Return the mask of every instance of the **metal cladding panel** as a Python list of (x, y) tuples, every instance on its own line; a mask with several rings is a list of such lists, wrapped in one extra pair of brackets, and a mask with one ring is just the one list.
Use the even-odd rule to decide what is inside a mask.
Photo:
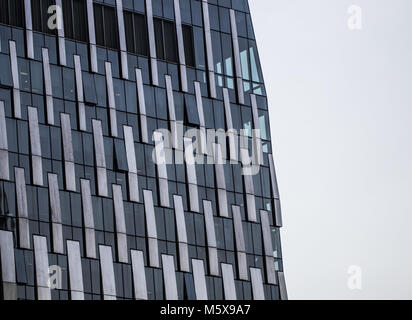
[(91, 193), (90, 186), (90, 182), (89, 180), (81, 179), (82, 204), (83, 208), (83, 216), (84, 224), (86, 228), (94, 228), (94, 222), (93, 211)]
[(146, 278), (144, 262), (144, 256), (142, 251), (131, 250), (131, 257), (133, 277), (134, 292), (134, 296), (136, 300), (147, 300), (148, 298)]
[(282, 227), (283, 225), (282, 215), (281, 206), (280, 200), (276, 199), (274, 201), (275, 218), (276, 226), (278, 227)]
[(273, 257), (273, 249), (270, 224), (268, 213), (269, 212), (261, 210), (261, 223), (262, 229), (263, 241), (265, 253), (266, 256)]
[(138, 202), (140, 201), (139, 190), (138, 178), (137, 174), (133, 173), (128, 173), (129, 189), (129, 197), (130, 201), (134, 202)]
[(236, 206), (232, 206), (233, 219), (234, 223), (234, 229), (236, 244), (237, 254), (238, 260), (239, 278), (242, 280), (248, 280), (247, 262), (243, 227), (241, 215), (240, 207)]
[(228, 130), (233, 129), (233, 124), (231, 107), (228, 89), (227, 88), (223, 88), (223, 95), (225, 111), (226, 122), (226, 126)]
[(42, 156), (40, 135), (37, 108), (32, 107), (28, 107), (29, 130), (30, 136), (30, 141), (32, 161), (32, 168), (33, 184), (40, 186), (44, 185), (43, 184), (43, 176), (42, 163), (41, 156)]
[(208, 246), (211, 247), (215, 247), (217, 246), (216, 241), (215, 227), (213, 214), (212, 205), (210, 201), (203, 201), (204, 208), (205, 222), (207, 238)]
[(152, 191), (146, 190), (143, 191), (144, 195), (144, 200), (145, 208), (146, 220), (148, 236), (151, 238), (157, 238), (157, 235), (156, 222), (154, 210), (153, 201)]
[(49, 265), (47, 243), (47, 238), (39, 236), (33, 236), (34, 251), (35, 263), (35, 267), (37, 290), (37, 298), (40, 300), (51, 300), (51, 290), (49, 284)]
[(153, 17), (153, 13), (152, 0), (146, 0), (146, 11), (148, 31), (150, 56), (151, 68), (152, 84), (156, 87), (159, 83), (158, 74), (157, 57), (156, 48), (155, 35)]
[(80, 246), (79, 242), (73, 241), (67, 241), (67, 249), (68, 263), (69, 279), (71, 294), (71, 300), (84, 300), (84, 289), (82, 268), (81, 259)]
[(61, 117), (61, 124), (63, 143), (64, 159), (65, 161), (74, 162), (74, 158), (73, 145), (71, 129), (70, 115), (68, 114), (64, 114), (62, 113), (60, 117)]
[(265, 300), (264, 290), (262, 276), (261, 270), (256, 268), (250, 268), (251, 279), (252, 287), (253, 299), (256, 300)]
[(174, 195), (174, 199), (175, 217), (177, 232), (177, 237), (179, 244), (179, 252), (180, 270), (184, 272), (190, 272), (188, 248), (187, 231), (186, 226), (185, 215), (183, 205), (183, 200), (181, 196)]
[(34, 59), (34, 43), (33, 39), (32, 22), (32, 14), (31, 1), (29, 0), (24, 0), (25, 19), (26, 31), (26, 43), (27, 57), (30, 59)]
[(214, 144), (214, 162), (216, 178), (216, 181), (218, 189), (226, 189), (225, 173), (223, 164), (224, 160), (222, 154), (222, 148), (220, 144)]
[(126, 155), (128, 167), (129, 172), (137, 174), (136, 158), (134, 142), (133, 135), (133, 128), (129, 126), (125, 126), (123, 127), (125, 143)]
[(6, 121), (5, 117), (4, 102), (0, 100), (0, 179), (9, 180), (10, 177), (9, 168), (8, 143), (7, 132)]
[(118, 137), (117, 119), (116, 108), (114, 89), (112, 73), (112, 64), (109, 62), (105, 62), (106, 82), (106, 87), (108, 98), (108, 106), (110, 110), (109, 112), (111, 136), (114, 137)]
[(16, 42), (14, 41), (9, 41), (10, 60), (13, 84), (13, 103), (14, 111), (13, 113), (15, 118), (21, 119), (22, 117), (21, 111), (20, 90), (19, 74), (17, 56), (16, 46)]
[(271, 182), (272, 190), (272, 194), (275, 199), (279, 199), (279, 193), (277, 180), (274, 163), (273, 156), (272, 154), (268, 154), (270, 171)]
[(116, 231), (117, 241), (117, 248), (119, 261), (123, 263), (128, 263), (128, 250), (126, 234), (126, 228), (124, 208), (123, 201), (122, 190), (120, 185), (112, 185), (113, 192), (113, 196), (115, 216)]
[(101, 121), (96, 120), (92, 120), (93, 132), (94, 141), (95, 155), (97, 170), (98, 192), (100, 196), (108, 196), (107, 184), (106, 167), (106, 161), (105, 157), (104, 144)]
[(176, 116), (174, 100), (171, 76), (167, 75), (165, 77), (166, 86), (167, 100), (168, 104), (169, 120), (172, 121), (176, 121)]
[(244, 97), (243, 84), (242, 77), (243, 79), (241, 63), (239, 46), (239, 42), (237, 28), (235, 11), (232, 8), (230, 11), (230, 18), (232, 33), (232, 41), (234, 56), (236, 76), (237, 78), (237, 84), (238, 82), (237, 88), (238, 98), (239, 104), (244, 104), (245, 102)]
[(235, 283), (234, 279), (233, 268), (231, 264), (223, 264), (222, 262), (221, 266), (222, 270), (222, 274), (224, 291), (225, 300), (237, 300)]
[(214, 69), (214, 62), (211, 32), (209, 13), (209, 8), (207, 0), (202, 0), (203, 13), (205, 44), (206, 42), (206, 53), (209, 78), (210, 94), (211, 98), (216, 98), (217, 94), (216, 93), (216, 83)]
[(200, 260), (192, 259), (192, 263), (194, 282), (196, 297), (197, 300), (208, 300), (206, 281), (205, 273), (203, 260)]
[(200, 126), (203, 127), (205, 126), (205, 120), (203, 107), (203, 103), (202, 99), (200, 83), (197, 81), (195, 81), (194, 84), (195, 88), (195, 92), (197, 108), (199, 119)]
[(280, 294), (281, 300), (288, 300), (288, 296), (286, 286), (285, 278), (284, 276), (284, 272), (278, 272), (279, 284)]
[(42, 48), (43, 70), (44, 83), (45, 87), (46, 101), (47, 124), (54, 125), (54, 109), (52, 95), (53, 97), (51, 78), (50, 70), (49, 55), (48, 48)]
[(13, 236), (12, 232), (0, 230), (0, 248), (1, 270), (1, 278), (3, 282), (16, 283), (16, 273), (14, 253)]
[(119, 38), (121, 54), (121, 63), (122, 75), (123, 79), (128, 79), (128, 65), (126, 41), (126, 37), (124, 20), (123, 11), (123, 5), (122, 0), (116, 0), (116, 7), (117, 17)]
[(144, 88), (142, 76), (142, 70), (137, 68), (135, 69), (136, 77), (136, 83), (138, 96), (139, 110), (140, 114), (142, 115), (146, 115), (146, 106), (145, 101)]
[(252, 116), (255, 130), (253, 135), (255, 146), (256, 153), (258, 157), (259, 162), (258, 163), (262, 165), (263, 165), (264, 161), (263, 149), (262, 145), (261, 134), (261, 129), (258, 110), (256, 95), (252, 94), (250, 95), (252, 106)]
[(99, 246), (100, 260), (100, 265), (101, 273), (102, 285), (104, 300), (116, 300), (116, 287), (114, 269), (112, 253), (112, 248), (109, 246), (105, 246), (101, 245)]
[(149, 255), (150, 266), (155, 267), (159, 267), (160, 265), (158, 250), (158, 241), (157, 232), (156, 219), (154, 210), (153, 199), (152, 191), (148, 190), (144, 190), (143, 193), (144, 197), (144, 201), (146, 222), (147, 235), (149, 239), (148, 241)]
[(85, 229), (86, 254), (87, 257), (92, 258), (96, 258), (97, 254), (96, 253), (95, 234), (94, 225), (95, 227), (94, 219), (92, 202), (90, 186), (90, 181), (88, 180), (81, 179), (82, 208), (83, 212), (83, 221)]
[(58, 176), (55, 174), (48, 174), (49, 194), (51, 214), (52, 225), (53, 247), (53, 252), (62, 254), (64, 253), (63, 244), (62, 223), (61, 214), (61, 210), (60, 197), (58, 183)]
[(185, 215), (183, 205), (183, 200), (181, 196), (174, 195), (174, 199), (175, 215), (177, 231), (178, 241), (182, 243), (187, 243), (187, 232), (186, 228)]
[(77, 97), (77, 101), (82, 102), (84, 102), (84, 96), (83, 81), (81, 65), (81, 60), (79, 55), (75, 55), (73, 56), (75, 71), (76, 89)]
[(245, 245), (244, 234), (242, 221), (240, 207), (238, 206), (232, 206), (232, 210), (234, 223), (235, 237), (236, 241), (236, 245), (237, 251), (244, 252), (246, 252)]
[(10, 174), (9, 159), (8, 151), (4, 150), (0, 150), (0, 179), (7, 180), (11, 179), (10, 178)]
[(189, 252), (189, 245), (186, 243), (178, 243), (179, 262), (180, 270), (180, 271), (185, 272), (190, 272)]
[(136, 76), (136, 83), (139, 109), (140, 117), (140, 125), (141, 141), (144, 143), (148, 143), (149, 141), (148, 127), (147, 123), (146, 110), (146, 105), (144, 92), (144, 88), (141, 69), (136, 68), (135, 70)]
[(273, 257), (266, 256), (265, 259), (266, 270), (267, 278), (267, 283), (275, 285), (277, 285), (276, 272), (274, 264), (275, 264), (275, 261)]
[(166, 300), (178, 300), (178, 292), (177, 288), (176, 275), (174, 261), (174, 257), (172, 256), (166, 255), (162, 255), (163, 275), (164, 282), (165, 288), (165, 296)]
[(82, 77), (82, 73), (80, 56), (76, 55), (73, 56), (74, 62), (75, 71), (76, 91), (78, 106), (78, 107), (79, 129), (82, 131), (86, 131), (86, 118), (84, 100), (83, 75)]
[(94, 17), (93, 0), (86, 0), (88, 23), (88, 30), (89, 40), (90, 52), (91, 70), (96, 73), (98, 72), (97, 51), (96, 45), (96, 41), (95, 24)]
[(112, 186), (113, 192), (113, 196), (114, 206), (116, 225), (116, 231), (119, 233), (126, 233), (126, 226), (124, 212), (123, 199), (121, 186), (119, 185), (114, 185)]
[(228, 218), (229, 217), (228, 206), (227, 198), (227, 194), (226, 190), (220, 189), (218, 189), (218, 193), (219, 211), (219, 215), (222, 217)]
[(206, 231), (206, 235), (208, 248), (209, 262), (209, 271), (211, 275), (219, 276), (219, 269), (217, 251), (217, 246), (215, 226), (212, 207), (212, 203), (209, 201), (203, 200), (204, 211)]
[[(57, 15), (57, 19), (59, 28), (58, 29), (58, 36), (59, 56), (60, 64), (65, 67), (67, 63), (66, 58), (66, 52), (65, 35), (64, 24), (62, 11), (59, 11)], [(63, 8), (62, 4), (62, 0), (56, 0), (56, 6), (60, 8)]]
[(29, 130), (30, 134), (31, 149), (31, 153), (34, 155), (41, 156), (41, 147), (39, 131), (39, 126), (37, 108), (33, 107), (28, 107)]
[(0, 101), (0, 150), (8, 150), (7, 130), (6, 124), (5, 113), (4, 105), (4, 101)]
[(187, 80), (186, 65), (185, 52), (183, 35), (182, 26), (181, 12), (180, 5), (180, 0), (174, 0), (174, 9), (176, 24), (177, 43), (179, 59), (180, 67), (181, 88), (183, 92), (187, 92), (188, 90)]
[(19, 244), (21, 248), (30, 249), (30, 238), (29, 234), (28, 213), (27, 194), (26, 189), (25, 174), (24, 169), (20, 168), (15, 168), (15, 183), (17, 204), (17, 208), (19, 232)]
[(58, 176), (55, 174), (48, 174), (49, 192), (50, 203), (51, 213), (52, 222), (57, 223), (62, 223), (61, 218), (61, 214), (60, 199), (58, 183)]

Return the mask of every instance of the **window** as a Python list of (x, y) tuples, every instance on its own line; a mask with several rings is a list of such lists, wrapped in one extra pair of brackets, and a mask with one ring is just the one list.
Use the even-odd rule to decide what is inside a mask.
[(246, 38), (239, 38), (239, 43), (240, 55), (244, 88), (245, 93), (250, 92), (259, 95), (263, 95), (264, 93), (263, 78), (259, 59), (256, 45), (255, 41), (244, 39)]
[(127, 47), (127, 51), (141, 55), (147, 56), (149, 55), (149, 51), (148, 36), (146, 18), (144, 15), (130, 12), (128, 11), (124, 11), (124, 18), (126, 38)]
[(24, 15), (21, 13), (24, 12), (24, 0), (0, 0), (0, 23), (2, 23), (20, 27), (24, 27)]
[(178, 62), (177, 43), (177, 38), (175, 24), (169, 21), (156, 18), (154, 20), (155, 37), (156, 41), (156, 48), (157, 58), (161, 60), (165, 60), (176, 63)]
[(194, 51), (193, 30), (192, 26), (188, 25), (182, 25), (183, 38), (185, 55), (186, 65), (193, 67), (195, 67)]
[(48, 20), (52, 15), (48, 13), (48, 8), (55, 5), (55, 0), (31, 0), (32, 18), (32, 26), (34, 31), (51, 34), (56, 34), (56, 28), (52, 29), (48, 27)]
[(87, 21), (86, 17), (87, 13), (86, 2), (83, 0), (63, 0), (62, 4), (63, 6), (63, 13), (64, 27), (65, 37), (72, 39), (81, 41), (86, 42), (88, 41), (87, 27)]
[(109, 47), (115, 49), (119, 49), (118, 28), (116, 16), (116, 12), (114, 7), (106, 6), (104, 5), (94, 4), (94, 15), (95, 23), (96, 41), (97, 45)]

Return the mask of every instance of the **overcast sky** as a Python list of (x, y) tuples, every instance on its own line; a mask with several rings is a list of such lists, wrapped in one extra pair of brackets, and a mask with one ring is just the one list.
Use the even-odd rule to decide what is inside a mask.
[[(284, 226), (282, 234), (285, 274), (290, 299), (403, 299), (412, 298), (412, 107), (412, 0), (249, 0), (269, 98), (272, 136), (283, 210)], [(362, 30), (350, 30), (347, 23), (350, 16), (347, 11), (351, 5), (358, 5), (362, 10)], [(349, 266), (360, 266), (362, 271), (362, 290), (350, 290), (348, 286)]]

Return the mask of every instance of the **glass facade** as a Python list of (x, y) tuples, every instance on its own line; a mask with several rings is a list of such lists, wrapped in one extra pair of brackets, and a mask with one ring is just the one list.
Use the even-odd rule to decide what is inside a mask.
[[(115, 299), (272, 300), (287, 299), (283, 270), (280, 231), (282, 225), (281, 210), (270, 136), (267, 98), (247, 0), (0, 0), (0, 242), (1, 278), (0, 297), (4, 299), (85, 300)], [(159, 138), (159, 129), (170, 130), (170, 144)], [(247, 174), (248, 159), (258, 159), (253, 174)], [(171, 161), (161, 162), (162, 154), (171, 154)], [(200, 134), (178, 138), (194, 129)], [(211, 129), (224, 133), (210, 138)], [(194, 139), (197, 143), (196, 151), (190, 148)]]

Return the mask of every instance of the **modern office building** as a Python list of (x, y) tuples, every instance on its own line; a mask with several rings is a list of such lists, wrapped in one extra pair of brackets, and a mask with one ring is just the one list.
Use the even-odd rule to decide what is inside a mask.
[(270, 136), (267, 98), (247, 0), (0, 0), (0, 219), (1, 299), (81, 300), (122, 299), (276, 300), (287, 299), (280, 242), (281, 212)]

